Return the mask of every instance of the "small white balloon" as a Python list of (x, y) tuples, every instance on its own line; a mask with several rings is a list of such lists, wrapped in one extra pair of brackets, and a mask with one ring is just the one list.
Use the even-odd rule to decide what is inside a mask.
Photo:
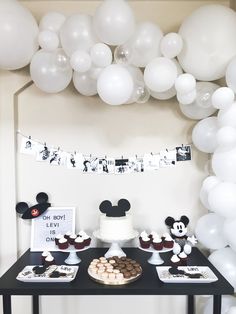
[(177, 93), (177, 99), (179, 103), (179, 104), (184, 105), (189, 105), (193, 103), (196, 99), (197, 95), (197, 93), (196, 89), (195, 89), (190, 92), (185, 94), (181, 94)]
[(226, 126), (221, 128), (217, 131), (216, 136), (217, 145), (220, 147), (225, 147), (231, 149), (236, 146), (236, 129), (232, 127), (228, 126)]
[(110, 47), (105, 44), (101, 43), (96, 43), (91, 49), (90, 54), (93, 64), (98, 67), (105, 67), (111, 64), (112, 62), (112, 52), (110, 48)]
[(236, 218), (236, 185), (235, 183), (227, 182), (221, 182), (211, 189), (208, 196), (208, 199), (210, 207), (214, 212), (223, 217), (228, 218)]
[(152, 60), (146, 67), (144, 73), (144, 80), (148, 88), (156, 92), (164, 92), (170, 89), (174, 85), (177, 75), (177, 68), (175, 63), (171, 60), (167, 58), (161, 57)]
[(227, 108), (225, 109), (219, 110), (218, 115), (218, 117), (219, 125), (223, 127), (224, 126), (230, 126), (236, 128), (236, 104), (235, 102)]
[(123, 44), (125, 45), (118, 46), (115, 48), (114, 55), (114, 59), (117, 64), (121, 64), (126, 65), (130, 64), (132, 59), (133, 50), (131, 46), (127, 44)]
[(100, 75), (98, 79), (97, 86), (98, 93), (102, 100), (106, 103), (112, 105), (120, 105), (126, 103), (130, 98), (133, 92), (134, 84), (132, 77), (128, 70), (124, 67), (116, 64), (112, 64), (104, 69)]
[(52, 51), (56, 50), (59, 46), (59, 38), (57, 34), (53, 32), (46, 30), (44, 31), (42, 31), (39, 33), (38, 40), (40, 47), (46, 51)]
[(203, 181), (202, 186), (200, 190), (200, 198), (201, 202), (206, 208), (210, 210), (211, 209), (208, 200), (208, 198), (210, 190), (217, 185), (217, 184), (221, 182), (216, 176), (209, 176)]
[(89, 76), (89, 72), (85, 73), (74, 72), (73, 77), (73, 82), (76, 89), (79, 93), (85, 96), (93, 96), (97, 94), (97, 81)]
[(196, 87), (196, 80), (193, 75), (192, 75), (188, 73), (185, 73), (178, 76), (175, 81), (175, 87), (178, 94), (187, 94), (192, 92)]
[(227, 109), (234, 101), (234, 94), (233, 90), (227, 87), (219, 87), (212, 95), (212, 104), (215, 108), (220, 109)]
[(171, 59), (174, 58), (179, 55), (179, 54), (182, 50), (183, 46), (183, 41), (181, 36), (177, 33), (169, 33), (162, 38), (160, 48), (161, 48), (161, 52), (163, 56)]
[(44, 31), (47, 30), (52, 32), (59, 33), (60, 30), (66, 19), (66, 17), (62, 14), (58, 12), (56, 12), (52, 11), (54, 12), (49, 12), (43, 16), (41, 20), (40, 19), (39, 27), (40, 31)]
[(215, 150), (217, 146), (217, 140), (218, 122), (216, 117), (209, 117), (198, 122), (195, 126), (192, 133), (192, 137), (193, 143), (197, 149), (203, 152), (208, 153), (213, 153)]
[(72, 69), (77, 72), (83, 73), (88, 71), (91, 67), (92, 62), (91, 59), (90, 55), (86, 52), (85, 51), (81, 51), (77, 50), (79, 51), (74, 52), (71, 57), (70, 62)]

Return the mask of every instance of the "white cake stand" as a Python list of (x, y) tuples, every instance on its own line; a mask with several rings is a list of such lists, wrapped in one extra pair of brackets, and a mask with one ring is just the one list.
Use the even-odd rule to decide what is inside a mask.
[(105, 257), (107, 258), (115, 256), (122, 257), (122, 256), (126, 256), (125, 252), (122, 250), (121, 245), (123, 243), (132, 240), (138, 236), (138, 232), (136, 231), (134, 231), (133, 235), (126, 239), (119, 239), (121, 240), (115, 239), (117, 240), (111, 239), (104, 239), (102, 236), (101, 238), (100, 231), (98, 230), (96, 231), (94, 231), (93, 235), (98, 239), (106, 243), (110, 243), (111, 245), (108, 251), (106, 252)]
[(64, 262), (69, 265), (75, 265), (80, 263), (81, 261), (81, 260), (77, 254), (79, 252), (85, 251), (86, 250), (90, 248), (90, 246), (86, 246), (85, 248), (79, 250), (74, 248), (74, 246), (70, 245), (68, 249), (63, 250), (58, 248), (58, 251), (66, 253), (69, 253), (68, 257), (66, 258)]
[(138, 248), (143, 251), (152, 253), (151, 257), (148, 259), (148, 263), (154, 265), (160, 265), (164, 263), (164, 260), (161, 258), (160, 253), (162, 253), (169, 252), (173, 250), (173, 248), (164, 248), (161, 250), (160, 251), (150, 247), (151, 248), (145, 249), (140, 246)]

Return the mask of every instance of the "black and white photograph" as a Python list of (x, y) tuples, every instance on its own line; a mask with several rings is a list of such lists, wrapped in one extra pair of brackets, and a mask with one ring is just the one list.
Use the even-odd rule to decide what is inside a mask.
[(21, 143), (21, 145), (20, 152), (24, 154), (33, 155), (37, 152), (35, 150), (36, 148), (36, 142), (34, 141), (29, 137), (28, 138), (24, 137), (23, 136)]
[(176, 160), (179, 161), (186, 161), (191, 160), (191, 147), (190, 145), (186, 145), (186, 146), (183, 145), (179, 147), (176, 147)]
[(133, 170), (134, 172), (138, 172), (139, 173), (144, 172), (144, 161), (143, 157), (140, 157), (136, 156), (135, 161), (135, 166)]
[(83, 167), (83, 173), (99, 173), (99, 158), (92, 156), (84, 156)]
[(99, 158), (98, 161), (97, 173), (102, 174), (113, 174), (114, 172), (114, 168), (115, 162), (114, 158), (104, 157), (106, 158)]
[(161, 151), (160, 154), (160, 166), (161, 168), (172, 167), (176, 165), (176, 151), (174, 150), (164, 150), (166, 151)]
[(50, 153), (49, 160), (50, 165), (60, 166), (62, 164), (61, 153), (59, 149), (51, 149)]
[(37, 152), (36, 161), (45, 162), (49, 161), (50, 155), (50, 151), (47, 145), (45, 145), (39, 144), (37, 147)]
[(120, 159), (115, 159), (115, 174), (123, 174), (132, 172), (132, 168), (133, 168), (132, 162), (131, 161), (131, 165), (129, 159), (127, 158), (122, 158)]
[(73, 153), (67, 153), (66, 164), (67, 168), (70, 169), (80, 170), (82, 171), (84, 167), (84, 158), (82, 154), (80, 153), (75, 152)]
[(159, 167), (160, 160), (160, 156), (161, 155), (157, 154), (147, 153), (149, 154), (145, 154), (143, 160), (144, 158), (144, 169), (145, 171), (149, 171), (158, 170), (160, 166)]

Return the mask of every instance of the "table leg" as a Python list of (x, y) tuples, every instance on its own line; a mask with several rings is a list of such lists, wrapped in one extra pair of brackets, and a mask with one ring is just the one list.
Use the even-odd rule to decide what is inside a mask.
[(188, 314), (194, 314), (195, 312), (195, 308), (194, 295), (188, 295), (188, 298), (187, 311)]
[(37, 295), (33, 295), (33, 301), (32, 299), (33, 303), (33, 314), (39, 314), (39, 296)]
[(213, 314), (221, 314), (221, 306), (222, 296), (220, 295), (214, 295), (213, 308)]
[(11, 308), (11, 295), (3, 295), (3, 314), (10, 314), (12, 313)]

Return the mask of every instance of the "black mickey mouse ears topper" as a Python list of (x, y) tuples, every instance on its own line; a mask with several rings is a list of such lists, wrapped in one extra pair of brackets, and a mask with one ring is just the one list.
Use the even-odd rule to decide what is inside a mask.
[(35, 205), (30, 207), (29, 207), (27, 203), (23, 202), (21, 202), (17, 203), (16, 208), (17, 213), (18, 213), (22, 215), (21, 218), (24, 219), (33, 219), (38, 217), (44, 213), (51, 205), (52, 204), (48, 203), (48, 196), (46, 193), (42, 192), (39, 192), (36, 197), (36, 201), (39, 203)]
[(103, 201), (100, 205), (99, 208), (102, 213), (106, 214), (107, 217), (122, 217), (126, 215), (126, 211), (128, 211), (129, 210), (131, 206), (128, 200), (124, 199), (120, 199), (118, 202), (117, 206), (112, 206), (112, 203), (108, 200)]

